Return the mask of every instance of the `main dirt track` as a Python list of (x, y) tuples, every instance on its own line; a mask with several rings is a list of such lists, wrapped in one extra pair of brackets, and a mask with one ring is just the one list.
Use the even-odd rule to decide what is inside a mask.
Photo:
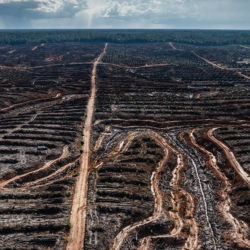
[(104, 50), (95, 61), (93, 65), (91, 80), (91, 95), (88, 102), (87, 109), (87, 114), (84, 126), (83, 135), (84, 146), (83, 149), (83, 153), (80, 160), (80, 168), (79, 177), (76, 184), (74, 196), (73, 200), (71, 216), (70, 223), (71, 227), (70, 232), (67, 248), (68, 250), (72, 250), (81, 249), (83, 245), (84, 234), (85, 230), (86, 209), (87, 199), (88, 179), (89, 167), (90, 145), (91, 129), (94, 110), (96, 93), (96, 79), (97, 67), (100, 62), (105, 54), (108, 46), (108, 44), (105, 44)]

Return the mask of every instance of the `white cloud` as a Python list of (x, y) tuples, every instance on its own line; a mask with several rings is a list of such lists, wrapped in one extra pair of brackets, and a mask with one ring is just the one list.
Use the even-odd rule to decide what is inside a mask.
[(177, 15), (177, 17), (184, 17), (186, 11), (184, 6), (188, 3), (190, 4), (192, 0), (132, 0), (128, 0), (124, 1), (120, 0), (86, 0), (86, 9), (77, 15), (88, 15), (88, 26), (91, 27), (95, 19), (100, 18), (117, 18), (115, 19), (124, 18), (136, 17), (139, 19), (144, 16), (146, 18), (150, 18), (151, 16), (164, 15), (168, 15), (169, 12), (172, 15)]
[(28, 0), (0, 0), (0, 4), (4, 4), (14, 2), (24, 2)]
[(0, 0), (0, 13), (3, 23), (7, 22), (14, 26), (16, 22), (18, 27), (22, 24), (21, 19), (26, 25), (29, 24), (26, 28), (52, 28), (63, 27), (63, 25), (68, 28), (126, 28), (165, 28), (217, 28), (215, 27), (249, 28), (250, 18), (249, 12), (250, 6), (250, 1), (244, 0), (163, 0)]
[(80, 1), (74, 0), (37, 0), (35, 1), (39, 2), (39, 7), (35, 9), (35, 10), (48, 13), (55, 13), (65, 8), (65, 6), (71, 5), (74, 8), (80, 7)]

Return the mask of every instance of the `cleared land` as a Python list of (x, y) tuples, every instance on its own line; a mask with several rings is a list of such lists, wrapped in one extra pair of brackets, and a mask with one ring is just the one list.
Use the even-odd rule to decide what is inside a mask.
[(83, 43), (53, 43), (49, 44), (5, 45), (0, 47), (0, 238), (0, 249), (114, 249), (250, 249), (249, 221), (250, 145), (250, 80), (250, 51), (248, 45), (202, 46), (170, 43), (129, 43), (125, 44)]

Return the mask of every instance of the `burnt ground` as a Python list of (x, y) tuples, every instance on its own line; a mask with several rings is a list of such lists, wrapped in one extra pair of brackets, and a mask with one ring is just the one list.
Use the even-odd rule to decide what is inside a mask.
[[(0, 180), (1, 189), (0, 194), (1, 203), (0, 222), (0, 248), (21, 249), (45, 249), (49, 248), (56, 249), (64, 249), (66, 236), (70, 228), (70, 217), (75, 180), (78, 174), (79, 162), (82, 144), (82, 133), (85, 116), (85, 112), (90, 92), (90, 80), (93, 61), (102, 49), (103, 44), (47, 44), (38, 46), (37, 50), (32, 50), (35, 46), (22, 45), (14, 47), (1, 48), (0, 91)], [(11, 50), (17, 50), (11, 54), (7, 52)]]
[(160, 43), (138, 44), (109, 44), (105, 55), (97, 66), (95, 103), (93, 115), (88, 166), (80, 165), (84, 142), (82, 138), (87, 111), (87, 104), (91, 95), (91, 77), (94, 61), (103, 51), (104, 43), (63, 43), (59, 44), (8, 45), (0, 47), (0, 198), (0, 249), (67, 249), (68, 236), (75, 226), (70, 224), (70, 218), (75, 185), (79, 180), (82, 167), (88, 167), (87, 190), (87, 207), (82, 208), (81, 212), (87, 214), (84, 223), (83, 249), (250, 249), (249, 228), (249, 179), (250, 160), (249, 156), (250, 136), (249, 122), (250, 94), (249, 66), (250, 50), (237, 45), (215, 47)]

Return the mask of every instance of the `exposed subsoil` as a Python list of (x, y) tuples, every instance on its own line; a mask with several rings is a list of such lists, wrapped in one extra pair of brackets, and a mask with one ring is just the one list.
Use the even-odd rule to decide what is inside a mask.
[(238, 59), (250, 56), (246, 46), (195, 46), (168, 42), (170, 43), (130, 44), (77, 43), (19, 45), (0, 47), (0, 223), (0, 249), (84, 249), (88, 250), (163, 249), (250, 249), (249, 221), (250, 145), (249, 83), (248, 69)]

